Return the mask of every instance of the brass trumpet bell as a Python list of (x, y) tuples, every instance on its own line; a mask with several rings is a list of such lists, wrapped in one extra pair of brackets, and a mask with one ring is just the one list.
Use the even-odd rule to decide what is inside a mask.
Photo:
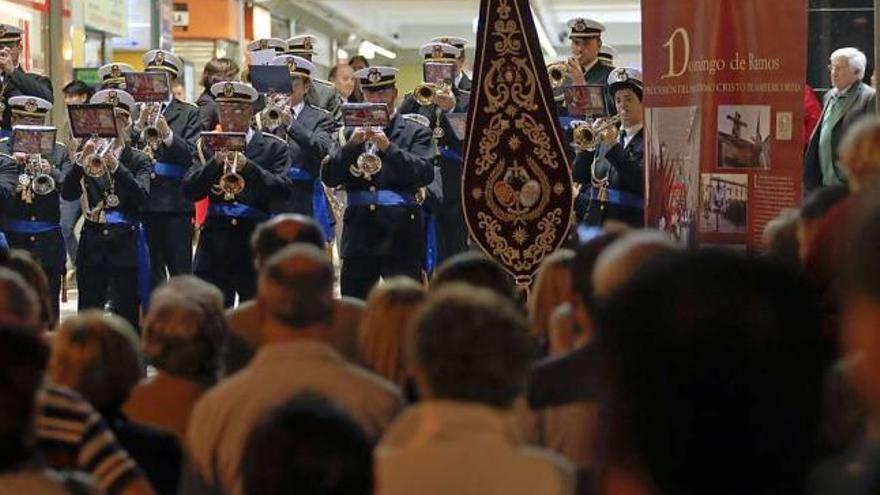
[(593, 151), (597, 149), (602, 140), (601, 138), (602, 134), (610, 129), (616, 130), (616, 126), (621, 122), (619, 115), (615, 115), (614, 117), (602, 119), (598, 119), (592, 122), (583, 121), (574, 125), (573, 130), (573, 137), (574, 147), (579, 151)]
[(547, 65), (547, 69), (550, 82), (553, 89), (561, 88), (564, 84), (566, 80), (570, 75), (570, 68), (566, 62), (559, 61), (557, 62), (553, 62)]
[(56, 182), (49, 174), (40, 173), (35, 176), (31, 182), (31, 187), (35, 194), (40, 195), (47, 195), (54, 191), (56, 187)]
[(422, 83), (417, 86), (413, 92), (413, 95), (417, 103), (422, 106), (426, 106), (431, 105), (434, 101), (434, 97), (439, 90), (439, 89), (435, 84), (429, 83)]

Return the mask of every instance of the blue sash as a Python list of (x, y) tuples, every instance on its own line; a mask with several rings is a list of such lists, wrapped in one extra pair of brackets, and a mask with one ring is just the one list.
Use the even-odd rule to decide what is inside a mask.
[(458, 162), (463, 162), (463, 156), (457, 150), (448, 147), (444, 147), (441, 151), (441, 156), (444, 160)]
[(576, 120), (581, 120), (574, 117), (566, 116), (562, 116), (564, 117), (559, 117), (559, 121), (561, 126), (563, 130), (564, 131), (570, 128), (572, 122)]
[(0, 231), (0, 250), (8, 250), (9, 248), (8, 242), (4, 233)]
[(146, 312), (149, 306), (152, 287), (150, 257), (144, 228), (142, 224), (134, 221), (131, 217), (122, 212), (114, 210), (105, 211), (106, 224), (110, 225), (123, 226), (136, 226), (138, 234), (137, 245), (138, 271), (138, 291), (143, 311)]
[(153, 163), (153, 172), (157, 175), (164, 177), (175, 179), (183, 179), (186, 173), (186, 169), (182, 166), (175, 164), (164, 162), (158, 162)]
[(208, 212), (208, 217), (217, 217), (219, 216), (245, 219), (259, 222), (264, 221), (269, 219), (269, 215), (261, 210), (245, 204), (239, 203), (232, 203), (228, 204), (210, 204)]
[(22, 234), (40, 234), (52, 231), (60, 228), (60, 225), (51, 222), (22, 220), (18, 219), (11, 219), (6, 222), (7, 231)]
[(437, 245), (437, 229), (436, 216), (425, 209), (423, 209), (425, 225), (425, 235), (426, 249), (423, 267), (426, 273), (430, 276), (436, 268), (438, 260)]
[(0, 129), (0, 139), (5, 138), (11, 137), (12, 133), (11, 130)]
[[(606, 189), (608, 199), (607, 203), (613, 204), (624, 207), (635, 209), (644, 209), (644, 199), (634, 194), (614, 189)], [(595, 188), (591, 188), (590, 193), (590, 200), (596, 200), (598, 197), (598, 190)]]
[(325, 241), (329, 242), (333, 240), (335, 236), (332, 217), (330, 211), (329, 204), (324, 191), (323, 186), (320, 180), (316, 180), (314, 176), (306, 170), (298, 167), (291, 166), (287, 174), (288, 178), (295, 181), (313, 182), (312, 201), (313, 217), (323, 229)]
[(380, 206), (394, 206), (417, 205), (414, 194), (400, 193), (389, 190), (379, 190), (374, 192), (365, 190), (347, 191), (347, 198), (348, 206), (363, 206), (372, 204)]

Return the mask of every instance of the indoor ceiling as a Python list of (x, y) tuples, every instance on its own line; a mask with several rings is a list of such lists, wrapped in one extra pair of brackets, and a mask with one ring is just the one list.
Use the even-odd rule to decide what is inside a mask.
[[(324, 18), (334, 18), (356, 28), (358, 32), (368, 32), (388, 48), (406, 51), (415, 49), (434, 36), (449, 35), (474, 39), (479, 0), (293, 0), (293, 3), (323, 14)], [(568, 41), (565, 37), (565, 26), (568, 19), (579, 16), (589, 17), (604, 23), (608, 29), (603, 40), (626, 53), (636, 53), (640, 52), (641, 29), (640, 0), (531, 0), (531, 5), (549, 41), (562, 56), (566, 53)]]

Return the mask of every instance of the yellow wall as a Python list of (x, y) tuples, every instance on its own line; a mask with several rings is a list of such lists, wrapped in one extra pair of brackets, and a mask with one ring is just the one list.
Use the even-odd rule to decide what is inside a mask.
[(137, 51), (121, 51), (117, 50), (113, 52), (113, 61), (119, 63), (126, 63), (132, 66), (137, 71), (144, 71), (144, 66), (142, 61), (142, 57), (145, 52)]

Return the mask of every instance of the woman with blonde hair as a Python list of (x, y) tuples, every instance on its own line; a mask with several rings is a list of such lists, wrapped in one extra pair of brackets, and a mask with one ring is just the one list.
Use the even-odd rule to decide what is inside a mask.
[(374, 287), (369, 294), (359, 328), (359, 352), (361, 364), (403, 388), (407, 380), (407, 376), (404, 358), (406, 333), (410, 322), (426, 297), (426, 290), (414, 280), (406, 277), (394, 277)]
[(574, 334), (570, 314), (565, 307), (573, 296), (572, 267), (574, 259), (574, 251), (567, 249), (561, 249), (547, 257), (540, 265), (528, 305), (531, 334), (549, 354), (557, 354), (571, 349), (574, 345)]

